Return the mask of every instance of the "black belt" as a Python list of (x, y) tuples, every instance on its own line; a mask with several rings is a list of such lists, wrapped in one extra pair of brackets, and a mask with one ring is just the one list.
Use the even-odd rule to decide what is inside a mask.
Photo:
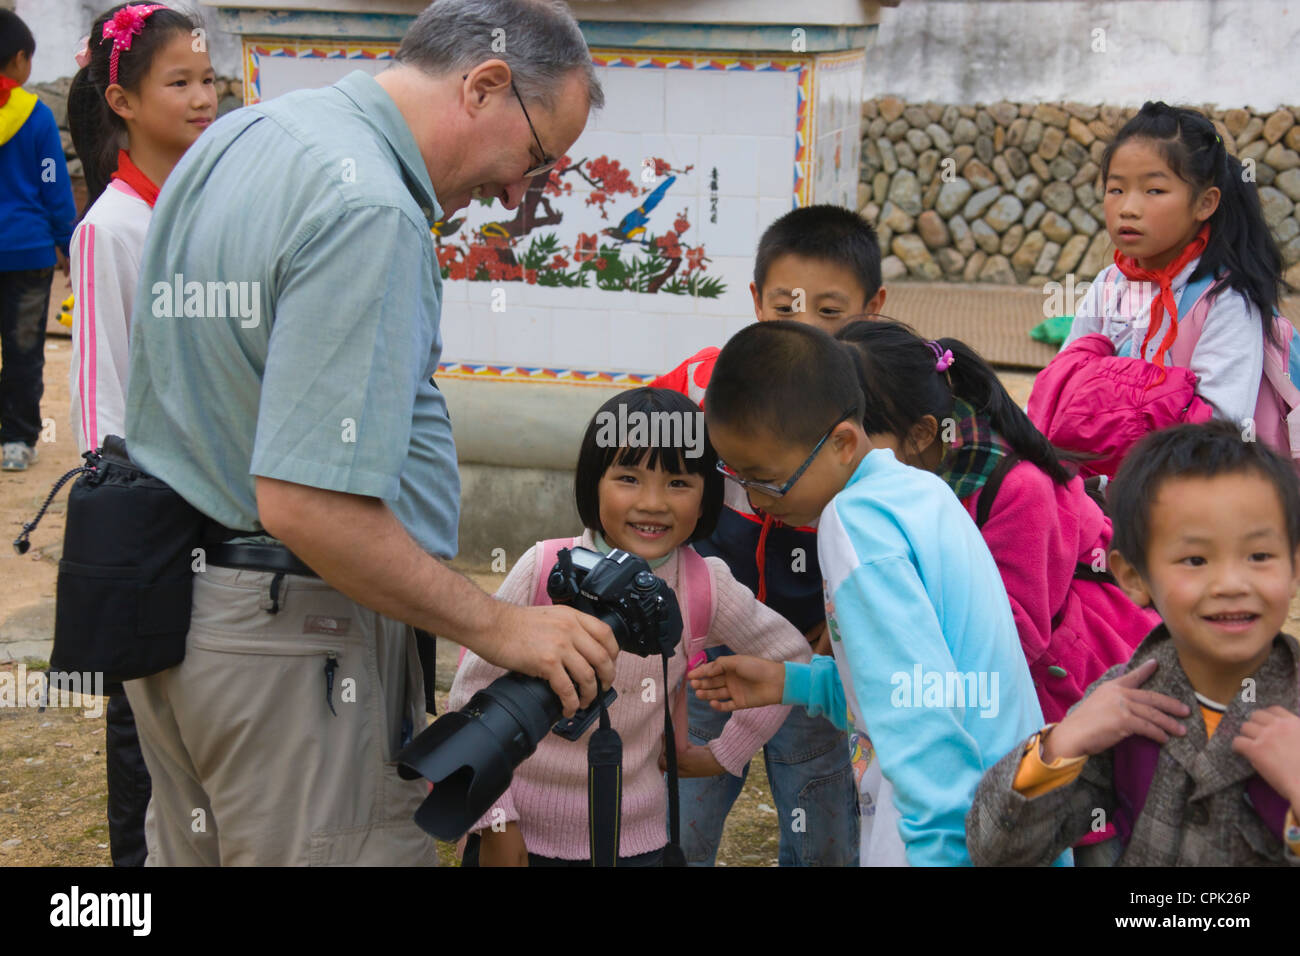
[(223, 543), (210, 546), (208, 550), (207, 562), (215, 566), (246, 570), (252, 570), (317, 577), (316, 573), (299, 559), (287, 548), (280, 544)]

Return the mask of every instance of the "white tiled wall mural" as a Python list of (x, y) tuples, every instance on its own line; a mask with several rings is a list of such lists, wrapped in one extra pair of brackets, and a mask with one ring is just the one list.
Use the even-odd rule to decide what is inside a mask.
[[(756, 242), (763, 228), (784, 212), (814, 200), (852, 205), (856, 198), (858, 125), (863, 52), (816, 57), (715, 56), (593, 50), (593, 58), (606, 95), (606, 108), (594, 113), (585, 131), (545, 182), (537, 182), (517, 211), (475, 204), (434, 227), (445, 292), (443, 375), (561, 381), (643, 381), (706, 345), (719, 345), (753, 318), (750, 284)], [(249, 101), (285, 82), (277, 73), (293, 60), (333, 58), (340, 76), (356, 60), (386, 59), (392, 48), (344, 47), (330, 51), (306, 44), (266, 44), (246, 44)]]

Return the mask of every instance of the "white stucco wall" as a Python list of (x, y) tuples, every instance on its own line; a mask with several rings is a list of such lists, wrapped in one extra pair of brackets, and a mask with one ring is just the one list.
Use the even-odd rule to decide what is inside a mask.
[[(1212, 103), (1268, 109), (1300, 102), (1300, 4), (1283, 0), (1124, 0), (1120, 2), (1086, 2), (1082, 0), (905, 0), (896, 8), (883, 11), (875, 45), (868, 59), (866, 97), (895, 92), (905, 100), (965, 104), (976, 102), (1058, 100), (1138, 106), (1145, 100), (1162, 98), (1189, 104)], [(1092, 51), (1098, 37), (1105, 38), (1105, 52)]]
[[(77, 70), (73, 56), (80, 38), (87, 35), (91, 24), (98, 14), (113, 5), (113, 0), (17, 0), (15, 10), (31, 29), (38, 44), (33, 63), (32, 82), (46, 82), (74, 74)], [(212, 30), (214, 18), (207, 14), (198, 3), (185, 0), (171, 0), (170, 6), (198, 13), (208, 29), (209, 54), (218, 76), (240, 76), (240, 47), (236, 37)]]

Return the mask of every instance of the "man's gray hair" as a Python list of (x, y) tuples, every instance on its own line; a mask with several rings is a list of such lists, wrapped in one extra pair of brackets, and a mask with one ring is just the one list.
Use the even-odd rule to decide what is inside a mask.
[(560, 84), (571, 71), (580, 70), (586, 79), (590, 108), (598, 109), (604, 106), (604, 93), (595, 74), (589, 49), (578, 25), (563, 0), (435, 0), (417, 17), (400, 44), (395, 60), (437, 76), (454, 71), (463, 72), (489, 59), (501, 59), (509, 65), (521, 98), (555, 108)]

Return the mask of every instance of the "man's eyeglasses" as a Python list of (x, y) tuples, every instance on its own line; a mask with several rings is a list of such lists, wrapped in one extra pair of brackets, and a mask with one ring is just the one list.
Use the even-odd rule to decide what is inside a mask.
[(524, 178), (530, 179), (550, 172), (558, 160), (550, 157), (542, 145), (525, 107), (522, 99), (512, 78), (511, 83), (512, 90), (520, 104), (543, 161), (525, 171)]
[(719, 458), (715, 467), (725, 477), (747, 490), (755, 490), (768, 497), (780, 498), (789, 492), (812, 463), (825, 443), (838, 425), (856, 413), (857, 408), (849, 408), (837, 419), (816, 444), (812, 451), (802, 464), (783, 485), (778, 486), (742, 478)]

